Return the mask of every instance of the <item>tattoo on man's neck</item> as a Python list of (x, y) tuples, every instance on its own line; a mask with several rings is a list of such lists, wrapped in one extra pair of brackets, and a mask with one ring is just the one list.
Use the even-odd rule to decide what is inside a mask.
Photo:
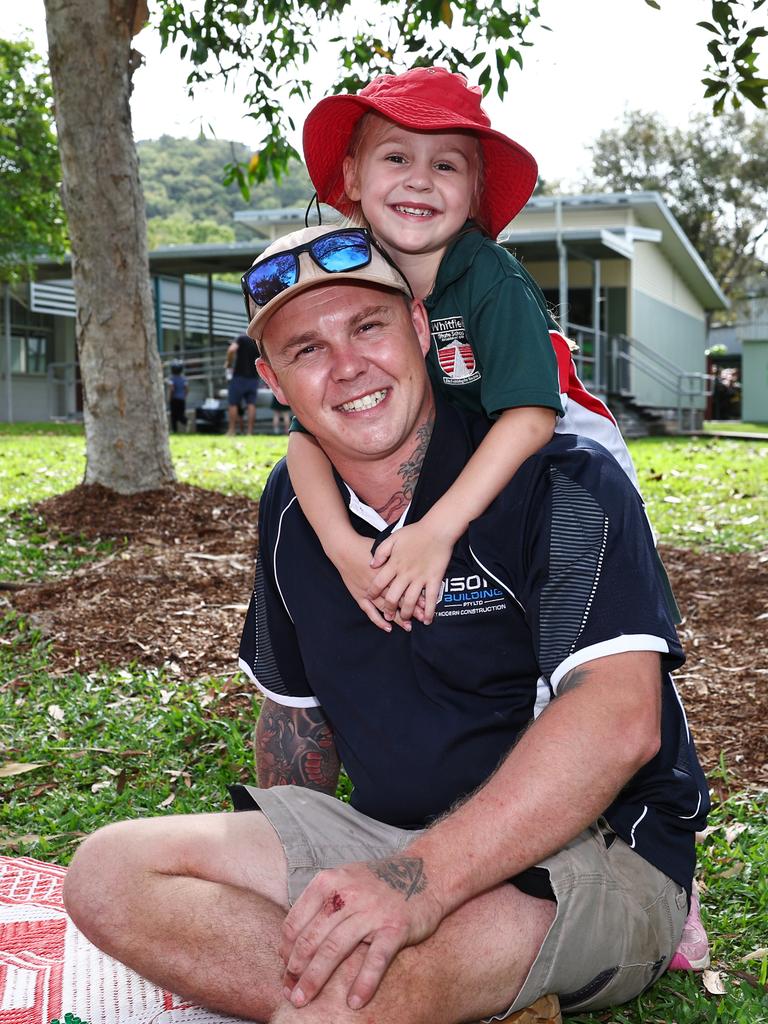
[(434, 418), (430, 417), (426, 422), (419, 427), (416, 434), (417, 444), (410, 459), (401, 464), (398, 470), (398, 474), (403, 480), (402, 488), (393, 494), (384, 504), (375, 510), (389, 523), (406, 508), (412, 499), (434, 426)]
[(402, 855), (369, 863), (370, 870), (381, 880), (395, 890), (403, 894), (406, 901), (414, 895), (418, 895), (424, 892), (427, 886), (427, 878), (424, 872), (423, 858)]

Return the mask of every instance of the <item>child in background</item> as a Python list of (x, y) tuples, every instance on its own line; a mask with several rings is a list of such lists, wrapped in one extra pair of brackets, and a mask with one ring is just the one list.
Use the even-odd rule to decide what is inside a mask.
[(454, 485), (421, 521), (396, 530), (378, 548), (372, 561), (368, 544), (351, 527), (324, 455), (310, 436), (294, 430), (287, 449), (290, 477), (302, 508), (347, 587), (373, 623), (389, 631), (394, 617), (407, 629), (414, 614), (425, 624), (431, 623), (452, 547), (471, 521), (489, 505), (526, 459), (550, 440), (554, 429), (593, 436), (612, 452), (637, 486), (631, 459), (614, 420), (604, 404), (586, 392), (575, 373), (569, 344), (548, 312), (543, 294), (517, 260), (493, 240), (529, 200), (537, 179), (537, 164), (525, 149), (492, 128), (480, 105), (480, 89), (468, 87), (464, 77), (439, 68), (418, 68), (397, 76), (380, 76), (358, 94), (332, 96), (321, 101), (310, 114), (304, 128), (305, 161), (319, 197), (359, 224), (367, 225), (407, 278), (417, 299), (423, 300), (431, 321), (432, 343), (426, 360), (437, 390), (461, 405), (493, 419), (492, 428)]
[(181, 361), (175, 359), (170, 366), (170, 377), (166, 380), (172, 433), (178, 432), (178, 425), (182, 424), (186, 430), (187, 425), (186, 406), (186, 399), (188, 391), (188, 383), (183, 371), (184, 367)]

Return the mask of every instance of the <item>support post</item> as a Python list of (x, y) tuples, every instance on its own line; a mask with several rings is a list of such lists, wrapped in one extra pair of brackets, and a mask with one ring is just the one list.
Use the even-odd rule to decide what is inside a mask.
[(555, 197), (555, 206), (556, 245), (558, 254), (559, 274), (559, 313), (558, 318), (560, 326), (564, 334), (568, 334), (568, 279), (567, 250), (562, 237), (562, 197)]
[(6, 404), (7, 422), (12, 424), (13, 420), (12, 391), (12, 352), (11, 329), (11, 300), (10, 283), (4, 283), (4, 318), (5, 352)]
[(183, 358), (186, 344), (186, 285), (185, 276), (182, 272), (179, 282), (179, 318), (180, 350), (181, 357)]
[(206, 363), (206, 378), (207, 394), (212, 396), (214, 392), (213, 385), (213, 295), (212, 275), (209, 271), (207, 275), (207, 292), (208, 314), (208, 348), (209, 354)]
[(600, 300), (601, 280), (601, 267), (599, 259), (594, 259), (593, 264), (593, 322), (594, 340), (593, 363), (593, 388), (598, 395), (604, 393), (604, 382), (602, 344), (602, 338), (600, 326), (601, 320), (601, 304)]

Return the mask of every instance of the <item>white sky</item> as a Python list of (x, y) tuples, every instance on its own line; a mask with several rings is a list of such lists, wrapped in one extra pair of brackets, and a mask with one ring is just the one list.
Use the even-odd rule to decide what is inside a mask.
[[(535, 45), (524, 50), (524, 70), (512, 65), (510, 91), (502, 104), (495, 96), (486, 98), (485, 105), (494, 127), (516, 138), (535, 155), (544, 178), (576, 181), (591, 164), (587, 147), (603, 128), (615, 126), (626, 108), (658, 112), (667, 122), (684, 127), (693, 111), (707, 110), (700, 81), (708, 55), (705, 47), (710, 35), (695, 23), (709, 17), (710, 0), (661, 0), (662, 11), (654, 11), (642, 0), (541, 0), (542, 22), (552, 27), (549, 33), (536, 24), (528, 37)], [(222, 139), (235, 139), (257, 149), (260, 137), (258, 127), (244, 116), (245, 110), (236, 93), (216, 85), (197, 88), (194, 101), (186, 98), (185, 66), (173, 52), (160, 53), (158, 35), (147, 28), (133, 42), (148, 60), (135, 76), (132, 107), (135, 138), (156, 138), (163, 133), (194, 138), (201, 129)], [(43, 0), (0, 0), (0, 36), (17, 39), (25, 27), (40, 53), (46, 52)], [(319, 57), (309, 73), (327, 87), (328, 71)], [(293, 114), (299, 127), (307, 109), (297, 107)], [(300, 149), (298, 137), (290, 141)]]

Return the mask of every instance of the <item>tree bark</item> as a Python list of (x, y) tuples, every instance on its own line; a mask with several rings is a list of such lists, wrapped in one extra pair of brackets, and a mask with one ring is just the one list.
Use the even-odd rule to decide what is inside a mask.
[(131, 74), (138, 55), (130, 48), (138, 0), (45, 0), (50, 63), (63, 182), (63, 201), (67, 216), (73, 256), (73, 279), (77, 309), (77, 342), (83, 385), (87, 464), (84, 483), (98, 483), (123, 494), (158, 488), (174, 481), (160, 362), (157, 345), (146, 236), (146, 218), (130, 115)]

